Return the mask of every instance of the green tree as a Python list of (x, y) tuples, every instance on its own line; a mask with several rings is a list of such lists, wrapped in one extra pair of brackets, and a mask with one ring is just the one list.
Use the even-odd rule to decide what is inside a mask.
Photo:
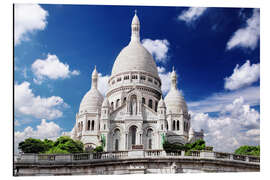
[(53, 143), (55, 143), (51, 140), (45, 139), (43, 141), (45, 147), (45, 151), (47, 151), (53, 147)]
[(41, 139), (28, 138), (28, 139), (23, 140), (25, 141), (20, 142), (18, 147), (22, 152), (27, 153), (38, 153), (45, 152), (46, 150), (46, 148), (43, 141), (39, 140)]
[(58, 153), (66, 153), (64, 152), (71, 153), (80, 153), (84, 152), (83, 143), (80, 141), (76, 141), (67, 136), (61, 136), (53, 143), (53, 147), (47, 152), (45, 153), (51, 152)]
[(26, 139), (23, 141), (19, 143), (19, 147), (18, 147), (22, 152), (27, 153), (43, 153), (54, 154), (59, 153), (57, 154), (76, 153), (80, 153), (84, 152), (84, 150), (83, 143), (79, 141), (76, 141), (66, 136), (60, 136), (55, 142), (51, 140), (46, 139), (42, 141), (43, 140), (31, 138)]
[(46, 150), (45, 154), (68, 154), (70, 153), (66, 150), (61, 149), (58, 147), (54, 147), (50, 148), (47, 152)]
[(206, 148), (205, 141), (203, 140), (198, 140), (193, 143), (188, 143), (184, 145), (176, 144), (169, 143), (168, 141), (165, 141), (163, 145), (163, 149), (167, 152), (184, 151), (201, 150), (206, 150)]
[(103, 146), (97, 146), (94, 150), (93, 148), (93, 152), (97, 153), (98, 152), (103, 152)]
[(259, 144), (258, 146), (253, 146), (243, 145), (245, 146), (241, 146), (237, 149), (236, 149), (234, 153), (236, 154), (243, 155), (247, 155), (260, 156), (260, 148)]

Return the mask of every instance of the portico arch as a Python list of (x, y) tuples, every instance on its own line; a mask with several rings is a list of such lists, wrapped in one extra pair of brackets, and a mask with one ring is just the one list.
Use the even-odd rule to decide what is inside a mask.
[(137, 135), (138, 127), (134, 125), (130, 126), (128, 134), (128, 148), (131, 149), (132, 147), (132, 145), (136, 145), (136, 141), (137, 137), (136, 137)]

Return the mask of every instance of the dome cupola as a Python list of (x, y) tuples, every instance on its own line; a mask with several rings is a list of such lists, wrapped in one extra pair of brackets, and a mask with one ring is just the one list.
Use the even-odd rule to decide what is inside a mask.
[(170, 113), (184, 113), (188, 112), (188, 109), (186, 103), (182, 94), (177, 88), (177, 75), (173, 67), (173, 70), (171, 74), (171, 88), (169, 92), (165, 98), (165, 103), (167, 108), (167, 112)]
[(99, 110), (100, 110), (103, 100), (104, 99), (102, 95), (97, 88), (98, 82), (98, 73), (95, 66), (95, 68), (92, 73), (92, 80), (91, 89), (86, 93), (81, 102), (79, 110), (79, 113), (90, 112), (96, 112)]
[(160, 80), (158, 73), (156, 64), (152, 56), (142, 44), (141, 45), (140, 38), (140, 22), (136, 12), (135, 10), (135, 14), (132, 20), (131, 27), (131, 39), (128, 45), (124, 48), (121, 51), (117, 57), (114, 63), (112, 70), (111, 77), (120, 74), (134, 71), (138, 71), (147, 73), (156, 78)]

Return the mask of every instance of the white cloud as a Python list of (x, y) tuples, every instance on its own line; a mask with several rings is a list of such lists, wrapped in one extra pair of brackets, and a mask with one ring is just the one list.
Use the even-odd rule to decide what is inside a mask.
[(142, 41), (142, 45), (155, 57), (156, 61), (163, 62), (164, 64), (168, 58), (168, 53), (167, 55), (169, 48), (169, 44), (168, 40), (164, 39), (164, 40), (155, 39), (157, 40), (145, 39), (143, 39)]
[(250, 65), (250, 61), (248, 60), (247, 59), (246, 63), (241, 66), (240, 68), (238, 64), (237, 64), (232, 75), (230, 77), (226, 77), (225, 80), (225, 86), (224, 84), (225, 89), (234, 90), (250, 85), (254, 82), (258, 81), (258, 80), (260, 76), (260, 65), (259, 63), (257, 64)]
[(45, 118), (44, 120), (43, 118), (40, 125), (37, 125), (36, 130), (29, 126), (27, 127), (22, 131), (16, 131), (14, 137), (15, 138), (14, 149), (17, 154), (18, 150), (18, 144), (28, 138), (30, 138), (45, 139), (45, 138), (54, 140), (62, 134), (60, 133), (62, 129), (58, 125), (53, 122), (46, 122)]
[(259, 9), (254, 9), (253, 12), (253, 16), (248, 19), (247, 20), (245, 27), (241, 28), (236, 31), (228, 42), (227, 45), (227, 50), (237, 47), (249, 48), (253, 50), (257, 47), (258, 41), (260, 37), (260, 14)]
[(32, 65), (32, 70), (36, 78), (34, 78), (34, 82), (38, 84), (41, 84), (44, 79), (47, 78), (55, 80), (60, 78), (63, 79), (68, 78), (72, 75), (78, 75), (80, 74), (79, 71), (75, 70), (74, 71), (70, 71), (69, 66), (68, 64), (65, 64), (60, 61), (56, 55), (54, 55), (48, 54), (46, 59), (37, 59)]
[(197, 20), (206, 10), (208, 8), (202, 7), (192, 7), (182, 12), (178, 17), (178, 19), (187, 22), (185, 23), (190, 23)]
[(53, 96), (45, 98), (43, 98), (39, 96), (35, 96), (30, 88), (30, 83), (28, 82), (24, 82), (20, 84), (15, 83), (15, 96), (14, 101), (15, 99), (15, 115), (18, 116), (25, 115), (32, 116), (36, 118), (40, 118), (53, 119), (61, 117), (63, 113), (62, 114), (61, 108), (66, 107), (67, 107), (67, 105), (61, 97), (57, 96)]
[(14, 22), (15, 26), (14, 29), (15, 33), (14, 35), (15, 41), (15, 45), (17, 45), (21, 43), (21, 42), (29, 39), (28, 37), (29, 33), (32, 33), (38, 30), (42, 30), (46, 27), (47, 23), (46, 19), (49, 13), (40, 6), (36, 4), (16, 4), (14, 8), (14, 14), (15, 12), (14, 18)]
[(191, 124), (193, 128), (197, 130), (204, 129), (205, 134), (205, 138), (207, 145), (214, 146), (214, 151), (233, 152), (237, 148), (242, 145), (258, 145), (260, 142), (259, 136), (260, 134), (259, 128), (260, 124), (260, 116), (259, 112), (254, 109), (250, 108), (250, 105), (244, 103), (244, 99), (241, 97), (236, 99), (230, 104), (223, 107), (223, 111), (219, 113), (217, 117), (211, 117), (206, 113), (198, 113), (190, 112), (191, 116)]
[(170, 76), (171, 76), (171, 72), (166, 72), (165, 68), (161, 66), (159, 66), (157, 67), (159, 75), (159, 76), (161, 80), (162, 84), (161, 88), (163, 95), (167, 94), (167, 93), (170, 89), (171, 85), (171, 81)]
[(249, 87), (230, 92), (216, 93), (204, 99), (197, 101), (192, 102), (188, 102), (188, 106), (191, 111), (196, 112), (216, 112), (221, 111), (224, 107), (225, 106), (229, 104), (235, 99), (242, 97), (245, 99), (246, 103), (252, 106), (254, 106), (259, 105), (260, 101), (260, 89), (259, 85), (254, 87)]
[(109, 88), (108, 83), (109, 77), (111, 76), (107, 75), (103, 76), (102, 75), (101, 73), (97, 74), (99, 75), (98, 82), (98, 89), (103, 96), (104, 96)]

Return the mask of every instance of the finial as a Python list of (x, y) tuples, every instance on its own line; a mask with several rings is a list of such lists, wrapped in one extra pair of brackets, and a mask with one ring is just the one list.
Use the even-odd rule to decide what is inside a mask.
[(95, 66), (95, 71), (96, 69), (96, 64)]
[(134, 13), (135, 11), (135, 16), (137, 13), (137, 9), (135, 9)]
[(174, 72), (174, 65), (172, 69)]

